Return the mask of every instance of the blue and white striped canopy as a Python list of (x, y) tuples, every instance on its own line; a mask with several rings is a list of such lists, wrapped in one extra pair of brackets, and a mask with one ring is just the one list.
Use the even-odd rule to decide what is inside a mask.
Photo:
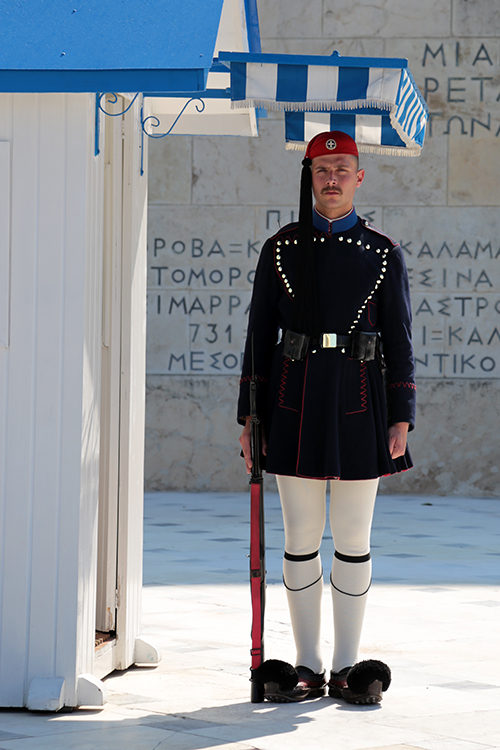
[(361, 152), (415, 156), (419, 155), (423, 144), (428, 113), (427, 106), (410, 73), (406, 59), (342, 57), (336, 52), (331, 57), (232, 53), (220, 53), (219, 60), (230, 66), (232, 107), (249, 106), (285, 110), (287, 148), (304, 148), (312, 136), (325, 130), (339, 129), (354, 137)]

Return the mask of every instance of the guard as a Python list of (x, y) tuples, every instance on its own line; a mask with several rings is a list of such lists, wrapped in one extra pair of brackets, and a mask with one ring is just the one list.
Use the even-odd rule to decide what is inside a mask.
[(379, 478), (412, 468), (406, 434), (414, 428), (416, 392), (411, 334), (411, 312), (408, 277), (401, 248), (394, 240), (358, 217), (352, 201), (364, 178), (355, 141), (341, 131), (320, 133), (309, 142), (302, 168), (299, 222), (289, 224), (264, 243), (256, 271), (238, 405), (238, 421), (245, 426), (240, 439), (247, 468), (251, 470), (249, 385), (252, 373), (251, 339), (253, 343), (254, 370), (259, 383), (257, 409), (263, 428), (262, 440), (267, 472), (276, 475), (282, 507), (285, 532), (283, 572), (297, 654), (295, 669), (274, 660), (263, 663), (254, 679), (262, 680), (266, 699), (287, 702), (324, 695), (326, 683), (321, 647), (321, 604), (323, 588), (323, 569), (319, 549), (326, 520), (326, 488), (330, 481), (330, 522), (335, 549), (330, 575), (335, 641), (328, 691), (330, 697), (364, 705), (379, 702), (390, 681), (390, 669), (380, 661), (370, 660), (358, 663), (358, 651), (371, 576), (370, 532)]

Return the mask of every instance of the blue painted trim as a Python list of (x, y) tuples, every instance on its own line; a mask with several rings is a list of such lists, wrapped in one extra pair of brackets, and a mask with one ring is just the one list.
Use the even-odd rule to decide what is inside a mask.
[(261, 43), (258, 13), (257, 4), (256, 0), (244, 0), (247, 29), (247, 34), (250, 53), (261, 53)]
[(100, 153), (100, 117), (99, 113), (100, 109), (99, 104), (100, 95), (96, 93), (95, 117), (95, 156), (97, 157)]
[(0, 68), (14, 70), (73, 70), (196, 69), (210, 63), (214, 51), (224, 0), (190, 0), (183, 2), (176, 0), (0, 0)]
[(220, 51), (217, 59), (222, 63), (253, 63), (295, 65), (313, 65), (353, 67), (361, 67), (408, 68), (408, 60), (403, 58), (391, 58), (357, 57), (341, 56), (335, 53), (330, 56), (296, 55), (279, 54), (226, 52)]
[(205, 99), (231, 99), (231, 89), (208, 89), (201, 92), (144, 92), (143, 97), (160, 98), (197, 98), (197, 96), (201, 96)]
[(141, 143), (140, 147), (141, 151), (140, 168), (140, 176), (142, 177), (144, 174), (144, 124), (143, 126), (144, 120), (144, 98), (141, 104), (140, 114), (141, 130)]
[(144, 90), (162, 92), (201, 92), (205, 90), (209, 69), (199, 68), (200, 69), (132, 70), (110, 70), (94, 71), (74, 70), (68, 71), (0, 70), (0, 92), (41, 93), (61, 92), (70, 93), (97, 93), (112, 91), (140, 92)]

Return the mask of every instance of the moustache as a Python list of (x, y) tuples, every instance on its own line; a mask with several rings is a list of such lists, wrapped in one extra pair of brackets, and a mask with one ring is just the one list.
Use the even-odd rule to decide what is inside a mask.
[(343, 194), (342, 193), (341, 189), (337, 188), (327, 188), (329, 187), (322, 189), (321, 194), (325, 194), (335, 192), (333, 193), (341, 194)]

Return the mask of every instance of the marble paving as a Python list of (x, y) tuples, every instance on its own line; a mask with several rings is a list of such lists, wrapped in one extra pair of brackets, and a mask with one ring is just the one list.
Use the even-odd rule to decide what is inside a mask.
[[(500, 664), (498, 642), (500, 607), (500, 504), (499, 500), (418, 496), (379, 496), (373, 531), (374, 580), (368, 605), (361, 656), (384, 659), (391, 666), (394, 680), (380, 707), (353, 707), (326, 697), (294, 705), (250, 704), (248, 683), (250, 610), (248, 583), (249, 504), (246, 493), (147, 493), (145, 500), (143, 634), (160, 646), (164, 657), (157, 668), (138, 666), (106, 678), (110, 698), (104, 709), (81, 708), (73, 713), (35, 714), (22, 710), (0, 710), (0, 750), (203, 750), (300, 750), (325, 746), (341, 750), (489, 750), (500, 749)], [(293, 647), (281, 577), (283, 535), (277, 494), (266, 493), (267, 571), (266, 656), (294, 661)], [(325, 666), (329, 668), (333, 639), (329, 590), (325, 585), (323, 638)], [(322, 548), (326, 582), (332, 553), (332, 539), (327, 529)]]

